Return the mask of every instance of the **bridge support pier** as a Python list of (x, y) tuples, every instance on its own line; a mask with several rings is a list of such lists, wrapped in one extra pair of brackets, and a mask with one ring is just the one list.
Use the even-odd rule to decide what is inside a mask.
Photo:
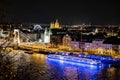
[(19, 35), (19, 29), (14, 29), (14, 43), (20, 43), (20, 35), (19, 37), (20, 33)]

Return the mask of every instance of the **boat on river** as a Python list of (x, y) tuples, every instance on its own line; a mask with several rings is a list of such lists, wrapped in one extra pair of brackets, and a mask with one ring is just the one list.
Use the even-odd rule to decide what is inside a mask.
[(76, 63), (80, 63), (92, 65), (101, 65), (101, 61), (97, 60), (90, 59), (86, 58), (82, 58), (75, 56), (71, 56), (67, 54), (61, 54), (63, 55), (57, 54), (51, 54), (47, 55), (47, 58), (59, 60), (72, 62)]

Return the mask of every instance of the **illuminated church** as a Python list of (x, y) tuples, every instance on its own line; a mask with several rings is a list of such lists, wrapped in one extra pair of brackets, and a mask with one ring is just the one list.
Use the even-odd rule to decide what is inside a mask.
[(53, 29), (55, 28), (58, 29), (62, 27), (60, 25), (57, 19), (54, 24), (54, 22), (51, 22), (50, 24), (50, 28)]
[(52, 35), (52, 33), (50, 29), (45, 28), (44, 32), (45, 33), (41, 34), (41, 38), (39, 42), (44, 43), (50, 43), (50, 35)]

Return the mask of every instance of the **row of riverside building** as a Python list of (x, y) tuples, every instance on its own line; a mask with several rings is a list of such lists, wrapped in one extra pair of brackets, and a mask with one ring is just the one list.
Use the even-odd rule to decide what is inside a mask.
[(96, 38), (98, 39), (92, 39), (94, 40), (88, 41), (88, 40), (84, 38), (85, 39), (76, 40), (74, 37), (74, 41), (71, 36), (67, 34), (67, 35), (64, 36), (62, 40), (63, 45), (68, 46), (72, 49), (75, 50), (80, 50), (80, 49), (85, 52), (87, 52), (99, 54), (110, 55), (115, 56), (116, 55), (120, 55), (120, 39), (114, 36), (109, 37), (105, 39), (100, 39)]

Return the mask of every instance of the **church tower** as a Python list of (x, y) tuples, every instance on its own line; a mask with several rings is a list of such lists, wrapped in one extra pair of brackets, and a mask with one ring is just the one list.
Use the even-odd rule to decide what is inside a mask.
[(60, 26), (58, 20), (56, 20), (55, 24), (55, 28), (60, 28)]
[(50, 38), (51, 32), (49, 28), (49, 31), (46, 27), (44, 33), (44, 43), (50, 43)]
[(54, 22), (52, 22), (50, 23), (50, 27), (51, 29), (56, 28), (58, 29), (61, 28), (59, 23), (57, 19), (54, 24)]
[(51, 22), (50, 25), (51, 30), (53, 27), (54, 29), (55, 24), (54, 26), (54, 22)]

